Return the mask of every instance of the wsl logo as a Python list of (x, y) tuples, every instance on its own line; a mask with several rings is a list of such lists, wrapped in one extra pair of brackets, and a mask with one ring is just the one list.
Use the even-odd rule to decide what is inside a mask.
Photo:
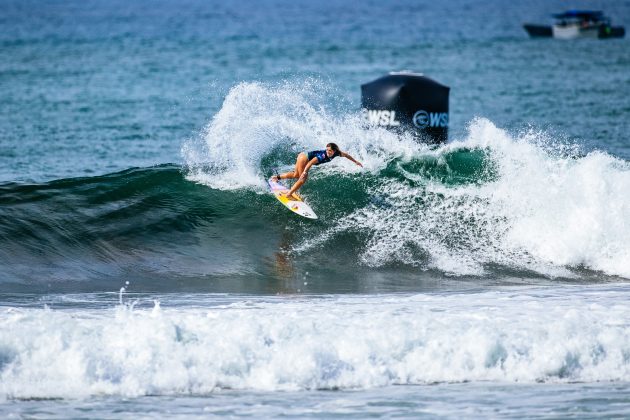
[(400, 125), (400, 122), (396, 118), (396, 112), (387, 110), (366, 110), (366, 117), (369, 124), (383, 126), (395, 127)]
[(448, 113), (429, 113), (423, 110), (419, 110), (413, 115), (412, 122), (417, 128), (422, 129), (429, 127), (448, 127)]
[[(430, 127), (434, 128), (439, 127), (448, 127), (448, 113), (440, 113), (434, 112), (430, 113), (423, 110), (419, 110), (412, 116), (412, 122), (415, 127), (422, 129)], [(365, 115), (367, 120), (370, 125), (374, 125), (390, 127), (397, 127), (401, 125), (401, 123), (397, 118), (396, 111), (384, 110), (366, 110)]]

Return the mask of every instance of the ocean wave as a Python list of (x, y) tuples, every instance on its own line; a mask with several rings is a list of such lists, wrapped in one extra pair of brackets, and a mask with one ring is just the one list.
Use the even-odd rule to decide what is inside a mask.
[[(599, 151), (583, 155), (559, 153), (531, 139), (532, 132), (515, 138), (486, 120), (478, 120), (472, 124), (468, 138), (429, 152), (442, 167), (442, 173), (458, 173), (462, 168), (448, 160), (458, 155), (479, 156), (477, 168), (460, 182), (458, 176), (440, 176), (440, 170), (429, 174), (406, 170), (404, 160), (396, 162), (405, 178), (385, 177), (369, 185), (368, 194), (379, 198), (379, 202), (357, 209), (336, 223), (326, 237), (333, 237), (343, 232), (369, 231), (370, 236), (361, 255), (362, 262), (378, 266), (396, 261), (407, 264), (426, 266), (457, 274), (483, 275), (488, 265), (497, 264), (551, 276), (571, 276), (570, 268), (585, 268), (603, 272), (609, 275), (630, 276), (630, 250), (625, 239), (630, 236), (629, 228), (625, 222), (630, 216), (630, 202), (624, 193), (630, 186), (630, 164)], [(318, 238), (315, 244), (328, 238)], [(416, 162), (427, 159), (419, 156)]]
[[(4, 308), (0, 328), (0, 398), (73, 398), (100, 395), (202, 395), (225, 389), (280, 390), (328, 389), (363, 389), (398, 384), (423, 384), (439, 382), (495, 381), (512, 383), (630, 381), (630, 328), (624, 320), (630, 316), (625, 287), (574, 288), (568, 298), (565, 289), (509, 290), (471, 294), (440, 294), (333, 297), (314, 299), (285, 298), (273, 300), (247, 298), (208, 307), (163, 307), (156, 302), (153, 308), (139, 309), (126, 305), (100, 310), (65, 310)], [(211, 296), (193, 298), (193, 302), (212, 302)]]
[[(630, 226), (626, 222), (630, 217), (630, 163), (599, 151), (587, 153), (534, 130), (511, 134), (483, 118), (471, 122), (467, 136), (436, 148), (416, 143), (411, 138), (367, 127), (357, 112), (340, 113), (325, 110), (315, 89), (286, 85), (271, 87), (256, 83), (239, 85), (230, 92), (223, 107), (200, 137), (183, 145), (185, 164), (133, 169), (103, 176), (60, 180), (39, 184), (0, 184), (0, 258), (11, 263), (1, 265), (2, 281), (23, 284), (132, 277), (221, 278), (232, 275), (269, 279), (283, 277), (284, 265), (294, 266), (290, 275), (297, 279), (324, 266), (349, 267), (337, 274), (343, 278), (376, 269), (393, 273), (434, 271), (449, 276), (485, 276), (507, 271), (516, 276), (542, 276), (546, 278), (596, 278), (600, 275), (630, 277)], [(302, 192), (320, 218), (317, 222), (303, 220), (285, 210), (266, 192), (265, 179), (276, 169), (290, 168), (299, 150), (319, 147), (331, 140), (365, 163), (364, 170), (341, 158), (313, 170)]]
[[(233, 88), (197, 143), (187, 143), (183, 149), (189, 179), (220, 189), (259, 188), (272, 168), (284, 165), (289, 168), (300, 150), (323, 147), (329, 141), (335, 142), (366, 164), (364, 172), (348, 162), (337, 162), (317, 170), (304, 191), (313, 202), (323, 204), (327, 226), (323, 232), (301, 242), (292, 247), (299, 252), (325, 246), (344, 234), (363, 238), (356, 260), (364, 264), (378, 267), (401, 264), (437, 270), (457, 275), (485, 275), (488, 266), (498, 265), (552, 277), (571, 277), (581, 268), (624, 277), (630, 276), (630, 248), (625, 240), (630, 234), (626, 221), (630, 216), (630, 202), (624, 193), (630, 188), (630, 164), (598, 150), (584, 155), (576, 145), (554, 140), (545, 133), (530, 130), (512, 135), (486, 119), (472, 120), (467, 137), (433, 148), (415, 142), (408, 136), (398, 136), (385, 130), (367, 127), (359, 112), (334, 113), (323, 106), (326, 93), (318, 94), (318, 86), (288, 84), (269, 86), (258, 83), (243, 83)], [(354, 198), (349, 204), (343, 195)]]

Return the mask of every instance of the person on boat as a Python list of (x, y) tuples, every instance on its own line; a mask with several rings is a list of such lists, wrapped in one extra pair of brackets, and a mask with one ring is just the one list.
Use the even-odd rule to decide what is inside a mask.
[(359, 166), (364, 167), (361, 163), (348, 154), (341, 151), (335, 143), (328, 143), (325, 150), (315, 150), (298, 154), (294, 171), (273, 176), (271, 180), (276, 181), (282, 179), (298, 179), (289, 191), (282, 195), (290, 197), (301, 188), (308, 178), (308, 173), (312, 166), (314, 166), (329, 162), (337, 156), (341, 156), (350, 160)]

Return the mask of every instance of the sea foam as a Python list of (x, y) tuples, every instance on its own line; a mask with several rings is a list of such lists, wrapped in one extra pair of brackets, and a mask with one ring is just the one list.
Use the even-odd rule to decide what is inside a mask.
[(610, 287), (566, 287), (557, 289), (507, 290), (481, 293), (328, 297), (314, 299), (293, 297), (273, 298), (239, 298), (229, 303), (203, 308), (198, 302), (214, 300), (211, 296), (191, 298), (197, 302), (194, 307), (168, 307), (168, 301), (147, 310), (122, 305), (111, 309), (69, 310), (3, 308), (0, 320), (0, 397), (5, 398), (48, 398), (102, 395), (136, 395), (206, 394), (222, 389), (280, 390), (325, 389), (362, 389), (398, 384), (475, 381), (523, 382), (630, 381), (630, 326), (624, 321), (630, 317), (630, 307), (627, 302), (627, 284)]
[(337, 223), (335, 231), (370, 231), (371, 236), (361, 257), (366, 264), (380, 265), (398, 261), (418, 266), (423, 260), (413, 250), (419, 250), (430, 255), (428, 266), (456, 274), (484, 274), (486, 264), (497, 264), (547, 275), (573, 277), (573, 272), (566, 269), (585, 268), (623, 277), (630, 277), (630, 209), (630, 169), (629, 163), (597, 150), (581, 156), (575, 153), (567, 154), (565, 148), (553, 149), (555, 144), (541, 143), (542, 134), (528, 132), (515, 138), (486, 119), (473, 121), (467, 139), (448, 144), (430, 152), (439, 158), (460, 151), (483, 150), (493, 173), (493, 179), (461, 185), (451, 185), (429, 179), (420, 185), (388, 179), (372, 187), (372, 192), (386, 202), (386, 206), (374, 204), (360, 209)]
[[(189, 179), (220, 189), (232, 189), (263, 186), (265, 175), (261, 170), (262, 158), (280, 150), (289, 150), (291, 161), (283, 162), (287, 169), (292, 168), (298, 153), (307, 150), (323, 149), (327, 143), (334, 142), (361, 161), (368, 170), (377, 171), (383, 168), (387, 161), (402, 155), (409, 156), (427, 147), (414, 142), (409, 136), (398, 136), (383, 129), (367, 129), (363, 115), (358, 112), (342, 112), (330, 109), (325, 105), (329, 98), (325, 95), (334, 93), (320, 81), (312, 80), (302, 83), (287, 83), (271, 86), (255, 82), (243, 82), (232, 88), (226, 97), (220, 110), (212, 118), (199, 137), (185, 142), (182, 148), (182, 156), (189, 173)], [(350, 163), (339, 165), (342, 171), (356, 172), (357, 168)]]

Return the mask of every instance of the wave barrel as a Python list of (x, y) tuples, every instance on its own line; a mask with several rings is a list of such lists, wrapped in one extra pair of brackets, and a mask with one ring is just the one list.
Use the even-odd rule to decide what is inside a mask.
[(410, 132), (420, 141), (430, 143), (444, 143), (447, 139), (449, 116), (449, 88), (424, 75), (410, 72), (392, 72), (387, 75), (368, 83), (361, 85), (362, 104), (368, 124), (385, 127), (396, 132)]

